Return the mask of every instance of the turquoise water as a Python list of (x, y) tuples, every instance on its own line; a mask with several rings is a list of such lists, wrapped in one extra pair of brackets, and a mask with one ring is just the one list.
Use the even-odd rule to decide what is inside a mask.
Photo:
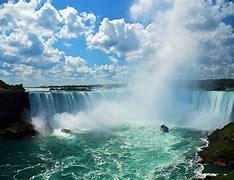
[[(40, 180), (48, 179), (52, 180), (63, 179), (177, 179), (179, 180), (188, 179), (195, 176), (203, 167), (197, 163), (198, 158), (196, 155), (197, 149), (203, 145), (203, 140), (206, 136), (208, 132), (185, 128), (174, 128), (167, 134), (161, 134), (158, 125), (150, 125), (145, 116), (139, 118), (146, 120), (141, 123), (132, 123), (131, 119), (135, 120), (139, 114), (144, 113), (147, 108), (140, 104), (134, 103), (138, 107), (133, 106), (133, 111), (122, 111), (120, 110), (131, 109), (129, 105), (122, 102), (128, 94), (125, 90), (120, 89), (108, 90), (98, 89), (91, 92), (46, 92), (42, 91), (36, 92), (30, 92), (30, 105), (33, 122), (39, 132), (43, 132), (46, 123), (48, 122), (55, 128), (68, 128), (77, 132), (70, 135), (62, 133), (59, 129), (56, 129), (54, 134), (32, 139), (0, 142), (0, 180), (15, 179), (19, 180), (30, 179)], [(181, 90), (172, 95), (172, 101), (160, 102), (160, 106), (156, 103), (152, 116), (148, 117), (150, 120), (155, 119), (162, 114), (163, 119), (169, 120), (166, 124), (170, 126), (177, 124), (178, 127), (190, 127), (201, 129), (211, 130), (217, 127), (221, 127), (229, 121), (233, 106), (234, 97), (232, 92), (218, 92), (196, 91)], [(135, 125), (118, 125), (120, 124), (139, 124)], [(95, 128), (103, 128), (98, 130)], [(171, 117), (172, 123), (170, 124)]]
[(143, 127), (131, 126), (123, 126), (119, 127), (100, 131), (86, 131), (69, 135), (60, 133), (53, 135), (34, 139), (10, 141), (0, 142), (0, 179), (93, 179), (179, 179), (181, 180), (193, 177), (202, 167), (196, 163), (197, 159), (196, 154), (197, 148), (203, 144), (202, 140), (205, 136), (206, 132), (187, 129), (182, 129), (178, 128), (172, 129), (170, 133), (166, 134), (161, 134), (157, 126)]

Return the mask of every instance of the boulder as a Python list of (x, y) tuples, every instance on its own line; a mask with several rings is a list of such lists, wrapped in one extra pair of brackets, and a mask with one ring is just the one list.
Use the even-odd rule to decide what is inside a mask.
[(27, 138), (29, 137), (36, 136), (38, 134), (34, 127), (31, 123), (24, 121), (19, 121), (13, 124), (9, 127), (5, 129), (0, 132), (0, 139), (4, 140), (11, 139)]
[(232, 122), (227, 125), (222, 128), (223, 129), (218, 129), (213, 132), (209, 135), (207, 139), (209, 143), (207, 147), (202, 148), (202, 150), (198, 152), (198, 154), (201, 158), (202, 159), (202, 163), (211, 165), (219, 167), (223, 167), (234, 168), (234, 122)]

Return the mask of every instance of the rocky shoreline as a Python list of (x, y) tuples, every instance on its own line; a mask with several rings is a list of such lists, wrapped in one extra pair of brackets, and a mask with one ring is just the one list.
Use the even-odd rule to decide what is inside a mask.
[(0, 132), (0, 140), (20, 139), (25, 138), (30, 138), (38, 135), (38, 133), (35, 129), (33, 125), (29, 122), (25, 121), (19, 121), (14, 123), (9, 127), (5, 129)]
[(207, 137), (208, 145), (204, 147), (199, 151), (198, 150), (198, 155), (201, 159), (201, 163), (208, 166), (226, 169), (228, 169), (229, 172), (225, 174), (220, 174), (216, 176), (206, 176), (205, 180), (206, 179), (234, 179), (234, 122), (230, 122), (229, 124), (225, 125), (222, 129), (218, 129), (214, 131)]

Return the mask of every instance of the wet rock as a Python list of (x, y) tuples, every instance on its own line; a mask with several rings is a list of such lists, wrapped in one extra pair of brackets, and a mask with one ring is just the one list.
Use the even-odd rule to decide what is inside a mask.
[(202, 149), (198, 154), (202, 159), (202, 163), (207, 164), (213, 165), (219, 167), (223, 167), (234, 168), (234, 122), (232, 122), (227, 125), (222, 128), (223, 129), (218, 129), (213, 132), (209, 135), (207, 139), (209, 143), (207, 147), (202, 148)]
[(215, 162), (213, 162), (214, 167), (215, 166), (222, 167), (226, 167), (228, 165), (226, 163), (217, 161)]
[(220, 174), (216, 176), (207, 176), (203, 179), (206, 180), (233, 180), (234, 178), (234, 171), (229, 172), (231, 173), (224, 174)]
[(28, 138), (34, 136), (36, 136), (38, 134), (34, 127), (31, 123), (24, 121), (19, 121), (13, 124), (9, 127), (5, 129), (0, 132), (0, 139), (3, 140), (13, 139)]

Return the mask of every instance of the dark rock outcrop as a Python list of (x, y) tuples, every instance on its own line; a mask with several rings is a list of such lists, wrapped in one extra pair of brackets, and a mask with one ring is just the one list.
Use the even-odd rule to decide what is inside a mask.
[(27, 137), (35, 136), (37, 133), (33, 126), (30, 122), (30, 110), (29, 95), (24, 89), (22, 85), (10, 85), (0, 80), (0, 139), (15, 139)]
[(29, 97), (27, 92), (0, 92), (0, 100), (1, 98), (0, 105), (0, 139), (16, 139), (35, 136), (37, 133), (33, 126), (30, 122), (30, 116), (29, 114), (30, 112)]
[(20, 121), (13, 123), (11, 126), (5, 129), (0, 132), (0, 139), (4, 140), (9, 139), (17, 139), (26, 138), (30, 137), (35, 136), (38, 134), (34, 127), (31, 123), (24, 121)]
[(19, 92), (23, 92), (26, 90), (24, 89), (22, 84), (16, 85), (10, 85), (1, 80), (0, 81), (0, 91), (5, 92), (17, 92), (15, 91)]
[(29, 119), (29, 114), (30, 108), (29, 101), (29, 97), (27, 92), (0, 92), (0, 129), (4, 129), (9, 127), (14, 123), (21, 121), (24, 121)]
[(234, 168), (234, 122), (232, 122), (227, 125), (222, 128), (223, 129), (218, 129), (211, 133), (208, 137), (208, 141), (209, 143), (207, 147), (202, 148), (202, 150), (198, 152), (198, 154), (202, 159), (202, 163), (208, 164), (219, 167), (223, 167)]

